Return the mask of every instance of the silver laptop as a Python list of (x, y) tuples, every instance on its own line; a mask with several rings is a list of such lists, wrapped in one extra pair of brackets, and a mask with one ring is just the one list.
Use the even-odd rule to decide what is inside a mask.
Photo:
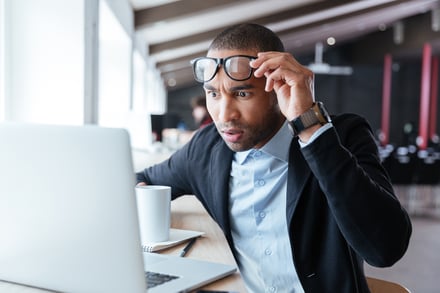
[(140, 240), (134, 191), (135, 180), (128, 134), (125, 130), (105, 128), (94, 126), (54, 126), (30, 124), (2, 123), (0, 130), (0, 280), (64, 292), (146, 292), (145, 270), (159, 270), (160, 273), (179, 277), (147, 291), (152, 292), (185, 292), (235, 272), (233, 266), (169, 256), (142, 254)]

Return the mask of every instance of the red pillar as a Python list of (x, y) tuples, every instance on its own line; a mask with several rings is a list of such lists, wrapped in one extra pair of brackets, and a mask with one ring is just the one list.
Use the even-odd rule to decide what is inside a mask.
[(431, 61), (432, 50), (430, 44), (426, 43), (423, 48), (422, 66), (421, 87), (420, 101), (419, 128), (418, 147), (423, 150), (427, 148), (428, 140), (428, 130), (430, 100), (430, 95)]
[(383, 81), (382, 102), (381, 133), (379, 138), (382, 146), (388, 145), (389, 141), (390, 115), (391, 99), (391, 92), (392, 70), (392, 57), (389, 53), (384, 56), (384, 64)]
[(430, 108), (429, 131), (429, 138), (432, 140), (437, 134), (436, 135), (437, 117), (437, 113), (438, 79), (438, 73), (439, 61), (438, 57), (433, 57), (432, 64), (431, 88)]

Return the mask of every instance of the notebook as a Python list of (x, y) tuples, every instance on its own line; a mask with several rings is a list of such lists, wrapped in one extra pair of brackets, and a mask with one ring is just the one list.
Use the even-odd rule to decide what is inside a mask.
[[(58, 126), (12, 123), (2, 123), (0, 130), (0, 280), (64, 292), (146, 292), (145, 270), (157, 270), (161, 273), (174, 275), (180, 277), (152, 289), (147, 292), (185, 292), (234, 272), (233, 266), (176, 257), (142, 253), (138, 225), (134, 188), (135, 181), (128, 133), (122, 129), (114, 129), (95, 126)], [(185, 276), (190, 272), (197, 276)]]
[(197, 237), (204, 235), (206, 233), (199, 231), (186, 230), (180, 229), (170, 228), (169, 239), (165, 241), (148, 243), (142, 245), (143, 252), (156, 252), (168, 248)]

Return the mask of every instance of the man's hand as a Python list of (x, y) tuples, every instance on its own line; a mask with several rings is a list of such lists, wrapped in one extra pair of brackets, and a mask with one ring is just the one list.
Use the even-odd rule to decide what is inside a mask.
[[(250, 63), (251, 67), (255, 68), (254, 76), (258, 78), (265, 76), (266, 80), (265, 90), (268, 92), (274, 90), (276, 94), (281, 111), (288, 121), (290, 121), (302, 114), (311, 108), (314, 102), (314, 76), (313, 72), (298, 62), (290, 53), (282, 52), (260, 52), (257, 59)], [(307, 142), (314, 132), (322, 126), (317, 125), (303, 131), (298, 135), (302, 142)]]
[(277, 96), (280, 108), (285, 117), (290, 121), (297, 117), (312, 107), (314, 100), (314, 76), (312, 71), (299, 63), (290, 53), (282, 52), (262, 52), (258, 54), (258, 58), (250, 63), (251, 67), (256, 68), (254, 75), (258, 78), (264, 76), (267, 78), (265, 89), (268, 92), (274, 90)]

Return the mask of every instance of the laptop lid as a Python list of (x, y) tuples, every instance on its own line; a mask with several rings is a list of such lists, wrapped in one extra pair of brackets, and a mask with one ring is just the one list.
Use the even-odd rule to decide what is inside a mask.
[(101, 128), (96, 126), (55, 126), (28, 124), (0, 123), (0, 280), (4, 280), (64, 292), (146, 292), (145, 279), (135, 203), (134, 186), (135, 182), (128, 134), (125, 130)]

